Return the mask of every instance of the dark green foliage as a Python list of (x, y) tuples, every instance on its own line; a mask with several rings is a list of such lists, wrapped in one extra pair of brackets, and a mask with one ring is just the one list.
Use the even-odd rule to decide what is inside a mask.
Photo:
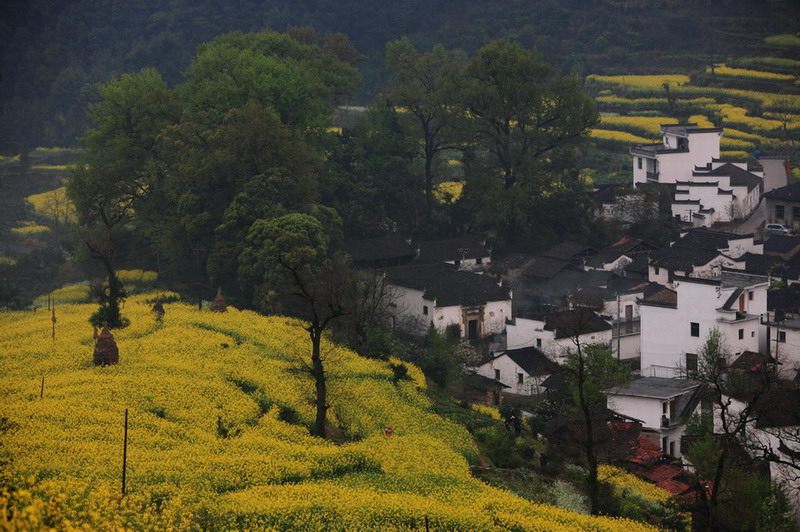
[(402, 363), (398, 364), (389, 364), (389, 368), (391, 369), (393, 373), (392, 380), (395, 385), (399, 383), (399, 381), (403, 380), (408, 381), (412, 379), (408, 374), (408, 369), (406, 365)]

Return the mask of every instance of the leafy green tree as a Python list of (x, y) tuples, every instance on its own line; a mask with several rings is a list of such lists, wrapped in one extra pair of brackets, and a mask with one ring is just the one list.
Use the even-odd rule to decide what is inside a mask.
[(294, 213), (267, 220), (258, 220), (251, 227), (246, 240), (247, 246), (240, 256), (240, 282), (256, 284), (257, 295), (278, 308), (307, 321), (306, 328), (312, 344), (310, 364), (303, 365), (314, 380), (316, 417), (313, 432), (324, 439), (328, 407), (327, 378), (321, 344), (324, 334), (333, 321), (349, 313), (352, 306), (352, 274), (342, 262), (331, 257), (329, 247), (330, 239), (319, 220), (306, 214)]
[(304, 44), (288, 35), (265, 31), (247, 34), (236, 32), (225, 34), (206, 44), (200, 46), (197, 54), (187, 72), (187, 82), (182, 88), (182, 94), (191, 108), (213, 122), (222, 120), (230, 109), (243, 107), (251, 101), (274, 108), (284, 124), (305, 127), (323, 126), (328, 123), (331, 112), (330, 105), (354, 90), (359, 76), (353, 66), (312, 44)]
[(505, 188), (511, 188), (522, 178), (535, 178), (535, 190), (548, 191), (552, 184), (544, 174), (533, 172), (537, 163), (557, 150), (570, 149), (579, 145), (589, 128), (597, 122), (598, 116), (594, 103), (580, 88), (575, 79), (559, 75), (553, 67), (545, 63), (537, 52), (524, 49), (520, 44), (498, 39), (486, 45), (467, 64), (461, 94), (463, 104), (470, 117), (470, 130), (475, 141), (490, 153), (490, 165), (499, 172)]
[(77, 166), (67, 184), (67, 192), (79, 216), (80, 236), (90, 256), (103, 264), (107, 277), (107, 284), (100, 293), (102, 308), (91, 318), (95, 324), (107, 323), (112, 328), (126, 325), (120, 314), (119, 306), (125, 295), (122, 284), (117, 277), (115, 260), (120, 240), (133, 229), (134, 210), (146, 204), (154, 187), (153, 170), (159, 157), (156, 140), (160, 131), (178, 120), (180, 108), (158, 73), (150, 69), (133, 74), (126, 74), (101, 86), (99, 91), (103, 99), (89, 110), (95, 127), (87, 131), (84, 141), (88, 145), (84, 163)]
[(456, 103), (456, 96), (461, 80), (465, 55), (457, 51), (447, 51), (442, 45), (437, 45), (429, 52), (420, 54), (408, 38), (404, 37), (396, 41), (388, 43), (386, 49), (386, 67), (392, 75), (387, 95), (391, 102), (403, 108), (408, 115), (408, 122), (414, 135), (422, 140), (421, 147), (425, 168), (425, 188), (428, 215), (432, 209), (433, 197), (433, 162), (438, 153), (456, 146), (456, 132), (459, 124), (463, 119), (463, 113)]
[(400, 126), (397, 112), (387, 100), (378, 98), (369, 107), (353, 128), (343, 132), (332, 147), (326, 171), (320, 176), (323, 201), (335, 208), (343, 217), (345, 232), (352, 237), (370, 237), (384, 234), (388, 231), (413, 232), (419, 225), (423, 210), (422, 183), (411, 169), (415, 148), (413, 139), (404, 134)]

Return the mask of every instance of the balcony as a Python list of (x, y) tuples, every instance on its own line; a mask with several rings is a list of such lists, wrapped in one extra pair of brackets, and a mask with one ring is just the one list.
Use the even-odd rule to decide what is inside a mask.
[(658, 183), (659, 181), (659, 172), (646, 172), (646, 178), (648, 182)]
[(612, 322), (612, 337), (632, 335), (640, 334), (641, 330), (641, 320), (631, 320), (627, 321)]

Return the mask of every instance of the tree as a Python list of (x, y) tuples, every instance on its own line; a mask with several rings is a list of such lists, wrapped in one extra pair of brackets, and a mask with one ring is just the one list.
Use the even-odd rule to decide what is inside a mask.
[(511, 188), (522, 178), (534, 178), (537, 191), (547, 191), (551, 184), (546, 174), (534, 174), (535, 165), (556, 150), (571, 149), (578, 145), (590, 127), (597, 122), (597, 111), (591, 99), (583, 93), (575, 79), (559, 75), (553, 67), (543, 62), (538, 53), (523, 48), (520, 44), (497, 39), (483, 47), (467, 65), (461, 93), (462, 102), (471, 119), (469, 126), (474, 140), (487, 149), (493, 166), (499, 171), (505, 188)]
[(391, 102), (405, 109), (411, 119), (415, 136), (422, 139), (422, 151), (425, 167), (425, 187), (427, 211), (430, 216), (433, 199), (433, 165), (436, 155), (455, 146), (455, 131), (464, 114), (456, 105), (456, 95), (462, 75), (463, 64), (465, 60), (463, 53), (456, 51), (447, 51), (442, 45), (437, 45), (429, 52), (420, 54), (406, 36), (396, 41), (388, 43), (386, 47), (386, 67), (393, 75), (387, 94)]
[(706, 388), (713, 413), (714, 435), (706, 434), (707, 438), (693, 446), (687, 456), (695, 466), (698, 479), (710, 482), (710, 493), (701, 488), (702, 515), (705, 521), (702, 526), (713, 531), (726, 523), (741, 522), (744, 518), (740, 511), (741, 504), (749, 498), (740, 495), (748, 489), (751, 493), (749, 501), (758, 500), (755, 494), (760, 488), (757, 480), (753, 480), (746, 470), (748, 459), (736, 456), (736, 446), (748, 447), (747, 442), (752, 442), (752, 431), (762, 408), (768, 407), (769, 393), (776, 383), (775, 364), (762, 363), (745, 371), (730, 370), (731, 357), (724, 343), (724, 338), (718, 329), (711, 329), (698, 357), (698, 368), (695, 379)]
[(352, 276), (342, 261), (331, 257), (328, 247), (330, 240), (319, 221), (309, 215), (294, 213), (267, 220), (257, 220), (252, 226), (247, 236), (247, 245), (240, 257), (240, 282), (257, 284), (257, 294), (289, 313), (307, 321), (305, 328), (311, 341), (311, 364), (302, 363), (314, 381), (316, 414), (313, 433), (325, 439), (328, 405), (327, 380), (324, 358), (321, 349), (323, 336), (332, 322), (346, 315), (352, 307)]
[(96, 126), (88, 130), (84, 138), (87, 148), (85, 163), (77, 166), (67, 184), (67, 194), (78, 212), (81, 237), (91, 257), (102, 263), (107, 275), (107, 286), (100, 291), (101, 309), (91, 319), (96, 326), (106, 323), (111, 327), (122, 327), (125, 323), (120, 314), (119, 305), (125, 294), (121, 283), (117, 277), (115, 260), (120, 240), (132, 227), (134, 209), (146, 201), (153, 188), (153, 175), (151, 171), (158, 157), (156, 139), (160, 131), (178, 119), (180, 108), (158, 73), (150, 68), (134, 74), (126, 74), (101, 86), (99, 90), (103, 100), (91, 108), (89, 114)]
[(592, 515), (600, 513), (600, 484), (598, 480), (598, 466), (601, 434), (600, 432), (607, 413), (605, 390), (623, 384), (631, 379), (628, 369), (615, 358), (607, 346), (586, 344), (579, 339), (588, 329), (588, 325), (595, 315), (592, 311), (579, 306), (573, 311), (565, 332), (571, 337), (574, 347), (568, 351), (566, 361), (562, 368), (569, 385), (575, 409), (582, 419), (583, 431), (582, 451), (587, 464), (587, 487)]
[[(269, 31), (248, 34), (233, 31), (199, 47), (198, 52), (187, 72), (187, 82), (181, 89), (186, 101), (193, 110), (205, 117), (205, 121), (218, 122), (233, 108), (241, 108), (251, 101), (275, 110), (284, 124), (301, 127), (317, 127), (327, 125), (331, 112), (330, 105), (354, 90), (358, 79), (357, 71), (351, 64), (341, 61), (330, 52), (326, 52), (314, 44), (306, 44), (287, 35)], [(293, 34), (300, 35), (299, 27)]]

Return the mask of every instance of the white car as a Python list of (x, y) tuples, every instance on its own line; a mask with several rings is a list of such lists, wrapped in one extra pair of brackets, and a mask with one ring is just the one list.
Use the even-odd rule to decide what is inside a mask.
[(767, 224), (765, 229), (768, 234), (773, 234), (786, 235), (790, 234), (791, 231), (788, 225), (782, 224)]

